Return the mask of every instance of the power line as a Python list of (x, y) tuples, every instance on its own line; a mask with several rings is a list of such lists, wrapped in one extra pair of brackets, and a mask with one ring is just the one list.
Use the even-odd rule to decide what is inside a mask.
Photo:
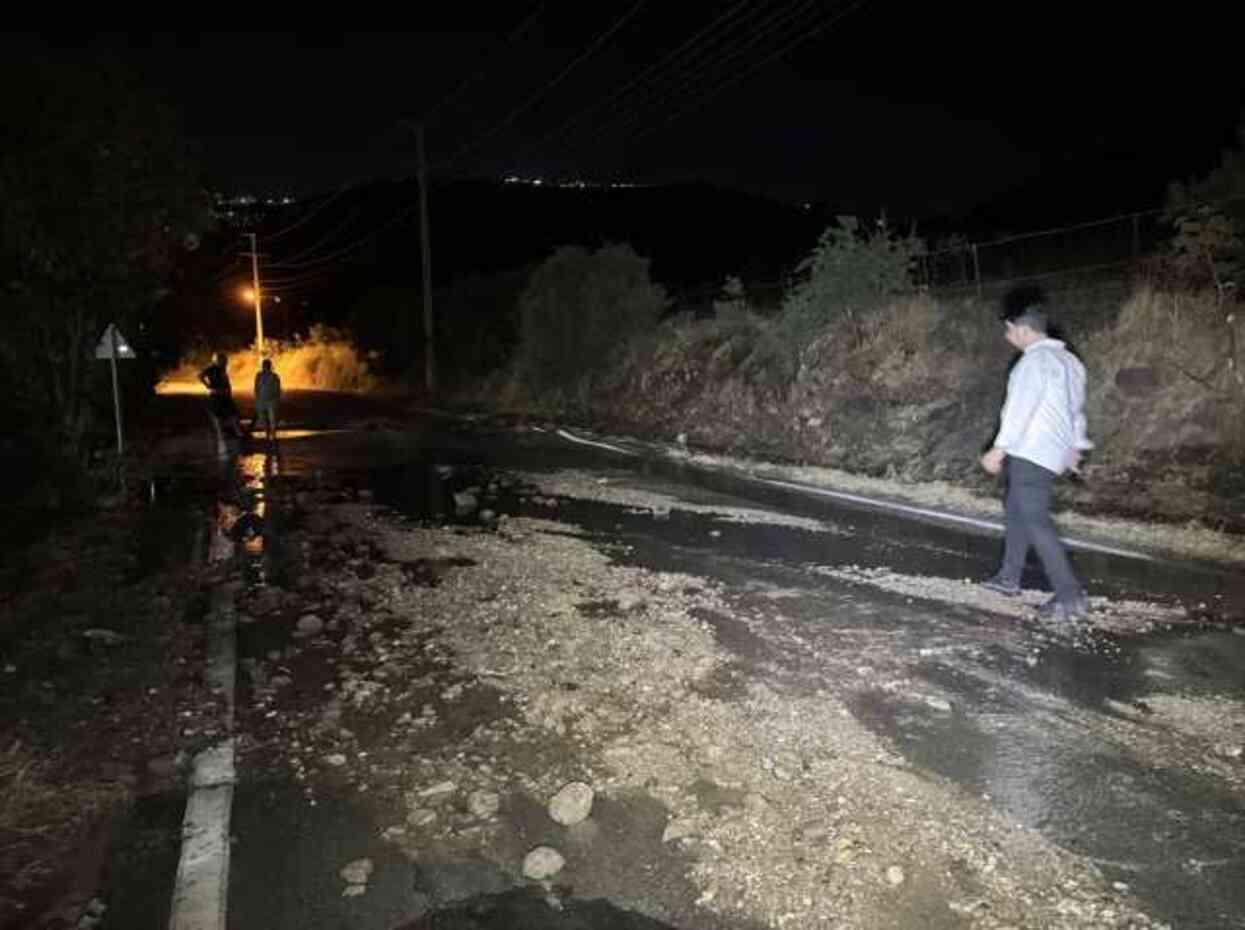
[(673, 114), (660, 123), (638, 134), (634, 138), (637, 142), (664, 128), (693, 110), (699, 108), (725, 90), (746, 79), (756, 72), (780, 58), (798, 45), (814, 37), (864, 5), (867, 0), (855, 0), (811, 29), (800, 28), (796, 36), (740, 74), (730, 76), (716, 87)]
[(335, 192), (293, 223), (275, 232), (264, 234), (265, 242), (270, 242), (298, 229), (354, 188), (358, 179), (351, 179)]
[(345, 219), (334, 227), (327, 233), (319, 238), (315, 243), (292, 256), (270, 264), (274, 267), (296, 270), (305, 265), (316, 263), (316, 259), (312, 258), (305, 261), (307, 255), (311, 255), (332, 240), (336, 235), (349, 226), (358, 218), (361, 209), (358, 205), (350, 210)]
[(739, 24), (739, 33), (716, 37), (714, 43), (721, 46), (708, 54), (704, 48), (700, 54), (687, 57), (675, 71), (664, 78), (665, 88), (655, 87), (656, 94), (636, 99), (595, 127), (591, 136), (579, 143), (570, 145), (565, 152), (571, 152), (600, 147), (608, 140), (635, 126), (639, 126), (670, 101), (694, 92), (707, 77), (720, 72), (755, 46), (766, 42), (818, 4), (822, 0), (796, 0), (758, 12), (758, 16)]
[(669, 65), (673, 65), (679, 57), (687, 53), (706, 40), (708, 36), (735, 17), (744, 8), (753, 0), (741, 0), (724, 13), (664, 57), (647, 68), (637, 76), (607, 97), (601, 99), (575, 114), (538, 139), (521, 148), (515, 157), (521, 157), (542, 146), (551, 140), (563, 136), (570, 127), (579, 123), (588, 116), (624, 96), (633, 88), (650, 79)]
[[(438, 113), (447, 106), (458, 99), (468, 89), (486, 75), (489, 69), (487, 64), (462, 81), (448, 94), (439, 101), (420, 118), (418, 122), (425, 125), (429, 124)], [(534, 23), (544, 11), (546, 3), (541, 1), (535, 8), (506, 38), (503, 45), (508, 46)]]
[(655, 106), (661, 106), (677, 94), (686, 92), (716, 70), (720, 70), (743, 54), (750, 48), (767, 40), (793, 18), (801, 15), (822, 0), (785, 0), (776, 6), (758, 10), (755, 17), (740, 24), (738, 29), (724, 38), (718, 48), (711, 51), (702, 50), (702, 54), (689, 56), (674, 73), (667, 78), (664, 86), (655, 87), (651, 96), (634, 100), (629, 105), (613, 115), (603, 124), (598, 125), (593, 135), (600, 136), (605, 128), (612, 124), (623, 126), (634, 123)]
[(483, 135), (462, 147), (450, 158), (432, 167), (442, 169), (456, 163), (507, 128), (557, 86), (579, 66), (597, 51), (640, 10), (647, 0), (638, 0), (634, 5), (591, 43), (568, 65), (551, 80), (526, 99)]
[(326, 255), (308, 261), (296, 266), (282, 265), (281, 267), (303, 268), (313, 265), (317, 265), (333, 261), (354, 251), (414, 212), (418, 209), (418, 202), (403, 208), (383, 223), (361, 236), (353, 242)]

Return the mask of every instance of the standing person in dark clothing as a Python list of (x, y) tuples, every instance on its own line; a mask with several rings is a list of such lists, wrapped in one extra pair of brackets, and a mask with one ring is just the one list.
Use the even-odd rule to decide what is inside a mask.
[(260, 425), (264, 426), (269, 442), (275, 442), (279, 402), (281, 395), (281, 381), (273, 366), (272, 359), (264, 359), (260, 370), (256, 375), (254, 383), (254, 391), (256, 410), (255, 420), (252, 426), (252, 432)]
[(1084, 366), (1062, 341), (1049, 337), (1044, 295), (1035, 291), (1025, 302), (1004, 312), (1005, 339), (1022, 354), (1011, 371), (998, 434), (981, 460), (983, 469), (994, 476), (1006, 470), (1006, 535), (1004, 557), (998, 572), (981, 585), (1009, 597), (1020, 593), (1020, 580), (1030, 547), (1036, 550), (1055, 595), (1038, 610), (1042, 617), (1063, 621), (1082, 620), (1089, 611), (1088, 599), (1070, 563), (1050, 514), (1054, 480), (1068, 470), (1078, 471), (1083, 453), (1093, 447), (1086, 434), (1085, 399), (1086, 376)]
[(226, 431), (236, 438), (241, 438), (243, 434), (239, 413), (232, 396), (232, 388), (227, 369), (227, 358), (224, 353), (216, 353), (211, 364), (200, 372), (199, 379), (209, 391), (208, 408), (219, 441)]

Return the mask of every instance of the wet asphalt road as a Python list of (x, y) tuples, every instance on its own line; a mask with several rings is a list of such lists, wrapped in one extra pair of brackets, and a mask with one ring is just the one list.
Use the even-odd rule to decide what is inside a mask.
[[(157, 506), (219, 495), (263, 495), (265, 485), (278, 477), (374, 490), (381, 502), (417, 517), (435, 510), (447, 492), (431, 465), (452, 464), (535, 471), (571, 467), (701, 504), (767, 507), (832, 522), (843, 535), (817, 534), (790, 527), (739, 525), (712, 537), (721, 524), (704, 514), (675, 511), (664, 519), (595, 501), (563, 500), (555, 518), (580, 525), (622, 562), (715, 578), (731, 592), (732, 617), (711, 617), (723, 646), (735, 653), (740, 675), (779, 677), (789, 686), (837, 692), (860, 721), (886, 738), (916, 767), (951, 778), (1061, 845), (1096, 860), (1110, 878), (1127, 884), (1153, 914), (1180, 927), (1245, 927), (1245, 801), (1189, 761), (1140, 751), (1132, 736), (1146, 727), (1143, 708), (1158, 695), (1209, 696), (1231, 701), (1245, 714), (1245, 636), (1220, 628), (1162, 630), (1125, 640), (1104, 638), (1086, 649), (971, 608), (923, 602), (809, 573), (809, 565), (860, 565), (952, 578), (982, 577), (992, 571), (1000, 543), (992, 537), (837, 505), (736, 479), (570, 445), (551, 434), (429, 421), (401, 432), (385, 430), (296, 433), (281, 441), (277, 458), (257, 446), (221, 463), (197, 436), (161, 464), (151, 490)], [(400, 927), (421, 913), (418, 879), (382, 845), (365, 809), (329, 805), (308, 819), (282, 786), (249, 782), (244, 768), (234, 814), (234, 877), (230, 893), (230, 927)], [(1075, 560), (1096, 594), (1183, 603), (1242, 604), (1243, 578), (1202, 566), (1139, 562), (1082, 552)], [(558, 914), (540, 905), (547, 923), (515, 923), (529, 903), (497, 876), (484, 872), (465, 879), (458, 900), (475, 900), (470, 923), (446, 910), (437, 926), (657, 927), (599, 902)], [(378, 873), (367, 899), (344, 911), (333, 876), (343, 860), (363, 844), (377, 860)], [(949, 713), (922, 700), (930, 694), (952, 705)], [(909, 683), (898, 690), (875, 687), (889, 678)]]

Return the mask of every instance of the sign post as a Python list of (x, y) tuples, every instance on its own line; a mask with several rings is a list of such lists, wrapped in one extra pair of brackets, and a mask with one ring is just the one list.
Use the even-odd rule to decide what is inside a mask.
[(117, 445), (117, 450), (119, 459), (124, 455), (122, 415), (117, 368), (117, 358), (134, 359), (135, 355), (132, 349), (114, 324), (109, 324), (96, 348), (95, 355), (97, 359), (110, 359), (111, 375), (114, 399), (114, 409)]

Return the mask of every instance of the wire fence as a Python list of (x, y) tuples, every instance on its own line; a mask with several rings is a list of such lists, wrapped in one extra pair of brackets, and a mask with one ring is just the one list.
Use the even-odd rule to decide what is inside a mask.
[[(1027, 282), (1041, 283), (1054, 299), (1084, 310), (1117, 307), (1126, 297), (1137, 275), (1164, 251), (1173, 231), (1162, 210), (1148, 210), (1054, 228), (1005, 235), (978, 242), (963, 236), (943, 237), (918, 259), (915, 277), (919, 288), (942, 298), (978, 298), (984, 301), (997, 301), (1010, 287)], [(777, 312), (792, 280), (745, 281), (748, 304), (761, 313)], [(707, 311), (722, 292), (721, 285), (691, 288), (675, 294), (675, 302), (684, 309)]]
[(952, 238), (940, 242), (920, 259), (917, 276), (919, 284), (933, 292), (976, 292), (981, 294), (1001, 283), (1012, 284), (1028, 280), (1119, 276), (1160, 252), (1171, 231), (1161, 211), (1153, 210), (1122, 215), (1096, 221), (1006, 236), (983, 242)]

